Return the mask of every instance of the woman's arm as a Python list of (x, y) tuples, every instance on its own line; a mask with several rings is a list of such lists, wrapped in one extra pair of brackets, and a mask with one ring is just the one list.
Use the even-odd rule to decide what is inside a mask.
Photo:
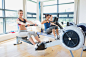
[(27, 23), (28, 22), (30, 24), (35, 24), (36, 27), (38, 25), (34, 23), (31, 21), (27, 21), (29, 20), (25, 19)]
[(28, 22), (30, 24), (35, 24), (31, 21), (27, 21), (29, 20), (25, 19), (27, 23)]
[(26, 25), (26, 24), (20, 21), (18, 20), (20, 19), (15, 20), (17, 21), (17, 24)]
[(47, 22), (49, 23), (49, 21), (45, 21), (45, 20), (40, 23), (43, 24)]
[(49, 21), (53, 21), (53, 17), (52, 14)]
[(53, 23), (50, 24), (52, 25), (59, 26)]

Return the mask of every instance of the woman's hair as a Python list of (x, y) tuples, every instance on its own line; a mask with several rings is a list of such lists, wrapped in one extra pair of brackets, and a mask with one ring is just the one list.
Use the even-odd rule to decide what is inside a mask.
[(54, 22), (58, 22), (58, 17), (54, 17), (53, 23)]
[(46, 19), (47, 16), (51, 16), (48, 14), (44, 14)]
[(50, 17), (52, 16), (51, 14)]
[(23, 10), (18, 10), (18, 14), (20, 12), (23, 12)]

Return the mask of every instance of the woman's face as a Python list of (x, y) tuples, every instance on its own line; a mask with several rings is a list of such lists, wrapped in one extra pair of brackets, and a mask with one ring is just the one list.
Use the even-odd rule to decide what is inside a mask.
[(47, 16), (47, 19), (51, 18), (49, 17), (51, 16)]
[(23, 12), (22, 11), (18, 13), (19, 17), (22, 17), (23, 16)]
[(52, 14), (50, 18), (53, 18)]

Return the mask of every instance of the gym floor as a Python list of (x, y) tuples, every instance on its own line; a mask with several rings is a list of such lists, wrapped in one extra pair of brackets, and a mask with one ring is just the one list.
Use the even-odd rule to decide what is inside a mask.
[[(63, 46), (59, 45), (47, 48), (46, 50), (40, 51), (35, 51), (33, 46), (27, 43), (25, 43), (23, 42), (22, 44), (14, 46), (13, 44), (16, 42), (16, 38), (12, 38), (14, 39), (5, 40), (7, 41), (0, 42), (0, 57), (71, 57), (71, 55), (69, 51), (70, 50), (65, 49)], [(74, 51), (73, 52), (74, 56), (76, 57), (80, 57), (81, 51), (81, 49), (78, 50)], [(53, 41), (54, 41), (54, 39), (47, 37), (43, 36), (39, 36), (41, 37), (41, 40), (43, 40), (43, 38), (48, 38)], [(86, 57), (86, 51), (84, 51), (82, 57)]]

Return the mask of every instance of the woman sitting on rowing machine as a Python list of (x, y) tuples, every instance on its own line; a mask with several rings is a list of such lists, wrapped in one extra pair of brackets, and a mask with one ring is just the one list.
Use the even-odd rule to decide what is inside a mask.
[[(59, 39), (58, 26), (58, 25), (53, 24), (55, 23), (49, 23), (53, 21), (53, 19), (52, 21), (53, 16), (48, 14), (45, 14), (46, 21), (45, 19), (41, 24), (44, 24), (45, 28), (45, 32), (48, 28), (52, 27), (52, 31), (54, 35), (55, 39)], [(56, 38), (55, 30), (56, 30), (57, 36)]]
[[(26, 37), (27, 36), (30, 42), (34, 45), (36, 44), (33, 40), (31, 36), (32, 34), (38, 42), (41, 43), (41, 42), (38, 37), (36, 33), (33, 31), (27, 31), (26, 27), (25, 26), (27, 25), (29, 28), (30, 24), (31, 24), (35, 24), (33, 22), (29, 21), (26, 19), (22, 18), (23, 14), (23, 10), (19, 10), (18, 12), (19, 18), (17, 19), (17, 23), (19, 27), (19, 36), (22, 37)], [(29, 23), (29, 24), (25, 24), (27, 23), (25, 22)], [(36, 23), (35, 26), (37, 25)]]

